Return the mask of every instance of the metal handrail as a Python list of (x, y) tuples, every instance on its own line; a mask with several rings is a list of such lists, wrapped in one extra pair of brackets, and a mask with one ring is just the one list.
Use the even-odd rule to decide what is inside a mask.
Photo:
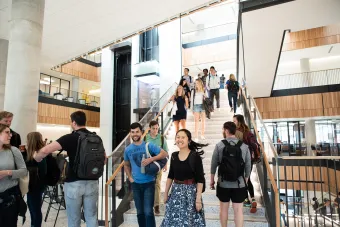
[[(261, 121), (261, 124), (265, 125), (260, 113), (260, 112), (254, 99), (254, 98), (249, 95), (250, 101), (251, 99), (253, 106), (254, 104), (254, 107), (257, 112), (257, 118), (258, 116), (260, 123)], [(269, 143), (272, 149), (272, 150), (274, 157), (278, 157), (278, 154), (276, 149), (273, 143), (272, 142), (271, 140), (270, 143)], [(268, 138), (271, 138), (267, 129), (267, 127), (264, 127), (266, 133)]]
[(299, 74), (308, 73), (313, 73), (326, 71), (333, 70), (339, 70), (340, 68), (330, 68), (332, 69), (320, 70), (305, 72), (299, 72), (287, 74), (279, 74), (276, 76), (286, 76)]
[[(146, 117), (150, 112), (151, 114), (151, 112), (155, 106), (159, 104), (159, 102), (168, 92), (173, 86), (174, 85), (178, 85), (177, 83), (173, 83), (163, 95), (150, 109), (142, 118), (139, 122), (142, 122)], [(118, 145), (108, 157), (108, 158), (112, 157), (112, 156), (125, 142), (125, 141), (129, 139), (130, 135), (130, 132)], [(160, 111), (159, 113), (161, 113)]]
[[(123, 167), (124, 165), (124, 161), (122, 161), (114, 172), (109, 178), (105, 185), (105, 226), (108, 227), (108, 220), (109, 216), (108, 207), (108, 190), (109, 186), (116, 177)], [(166, 102), (166, 103), (159, 113), (157, 115), (153, 120), (156, 120), (163, 112), (167, 106), (171, 101), (173, 96)], [(151, 128), (148, 127), (143, 134), (141, 139), (143, 139)], [(172, 86), (165, 92), (165, 93), (162, 97), (169, 91)], [(127, 139), (129, 139), (130, 135), (130, 132), (126, 138)], [(118, 147), (119, 147), (123, 144), (121, 143)], [(149, 111), (153, 109), (151, 107), (151, 109)], [(158, 102), (154, 105), (155, 106)], [(125, 140), (124, 138), (123, 143)], [(173, 83), (176, 84), (178, 83)], [(160, 99), (161, 101), (161, 98)]]
[(339, 83), (339, 80), (337, 76), (340, 74), (340, 68), (332, 68), (334, 69), (321, 70), (315, 71), (303, 72), (287, 74), (277, 75), (274, 80), (273, 84), (274, 86), (272, 90), (276, 90), (275, 91), (279, 90), (299, 88), (306, 87), (325, 86), (334, 85)]
[[(279, 191), (272, 172), (267, 156), (265, 152), (261, 152), (263, 153), (263, 160), (266, 166), (268, 175), (272, 186), (275, 198), (276, 201), (279, 201)], [(250, 120), (254, 128), (255, 133), (260, 145), (262, 151), (264, 151), (263, 142), (262, 144), (261, 138), (258, 132), (257, 127), (255, 123), (255, 121), (251, 113), (250, 116)], [(276, 204), (275, 202), (276, 224), (278, 226), (280, 226), (281, 215), (280, 214), (280, 204), (277, 202)], [(247, 98), (244, 91), (243, 89), (242, 94), (244, 98), (246, 106), (250, 113), (251, 110), (248, 101), (247, 103)]]

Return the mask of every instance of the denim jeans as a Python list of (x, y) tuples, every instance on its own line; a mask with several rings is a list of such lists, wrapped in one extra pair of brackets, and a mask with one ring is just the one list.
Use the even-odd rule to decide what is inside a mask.
[(230, 92), (229, 90), (228, 95), (229, 106), (232, 108), (233, 106), (234, 112), (235, 113), (236, 113), (237, 105), (238, 94), (234, 92)]
[(281, 216), (284, 222), (284, 225), (287, 226), (287, 224), (285, 214), (281, 214)]
[(41, 227), (42, 223), (42, 214), (41, 209), (42, 199), (43, 189), (32, 192), (28, 192), (27, 197), (27, 204), (29, 209), (31, 220), (31, 227)]
[(155, 184), (155, 182), (151, 182), (147, 183), (140, 184), (136, 183), (132, 183), (133, 196), (134, 198), (135, 204), (137, 211), (137, 216), (139, 227), (156, 227), (155, 218), (153, 208), (154, 204)]
[(81, 208), (83, 205), (84, 214), (87, 227), (98, 227), (97, 213), (98, 209), (97, 207), (98, 197), (98, 190), (99, 188), (98, 181), (88, 180), (89, 181), (83, 180), (72, 182), (66, 182), (64, 186), (65, 198), (67, 215), (68, 219), (68, 227), (80, 227), (81, 223)]

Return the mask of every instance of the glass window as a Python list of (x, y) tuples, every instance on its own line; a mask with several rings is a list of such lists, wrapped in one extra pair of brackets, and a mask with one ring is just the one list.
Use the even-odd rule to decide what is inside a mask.
[(154, 60), (158, 60), (158, 28), (154, 28), (153, 30), (147, 31), (140, 35), (140, 62), (142, 62)]

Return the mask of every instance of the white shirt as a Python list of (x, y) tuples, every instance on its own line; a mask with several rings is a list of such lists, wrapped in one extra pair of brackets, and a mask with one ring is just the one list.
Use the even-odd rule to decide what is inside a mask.
[(210, 76), (210, 80), (208, 75), (207, 79), (207, 82), (209, 89), (219, 89), (220, 87), (220, 79), (216, 73), (215, 76), (211, 75)]
[(195, 92), (194, 103), (194, 105), (199, 105), (203, 104), (203, 100), (204, 92)]

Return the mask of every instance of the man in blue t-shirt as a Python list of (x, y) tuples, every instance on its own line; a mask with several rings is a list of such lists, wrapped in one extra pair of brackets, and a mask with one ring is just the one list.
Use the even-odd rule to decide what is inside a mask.
[[(156, 175), (147, 175), (141, 171), (142, 166), (146, 166), (155, 161), (163, 159), (168, 156), (167, 152), (155, 145), (151, 143), (148, 144), (148, 149), (152, 157), (148, 158), (146, 156), (146, 143), (142, 139), (142, 126), (137, 122), (130, 125), (130, 136), (133, 142), (125, 150), (124, 155), (125, 171), (129, 179), (132, 184), (133, 195), (135, 204), (137, 211), (137, 215), (138, 223), (140, 227), (156, 227), (155, 218), (153, 208), (154, 204), (155, 184), (155, 179)], [(144, 155), (145, 159), (143, 162), (142, 160)]]

